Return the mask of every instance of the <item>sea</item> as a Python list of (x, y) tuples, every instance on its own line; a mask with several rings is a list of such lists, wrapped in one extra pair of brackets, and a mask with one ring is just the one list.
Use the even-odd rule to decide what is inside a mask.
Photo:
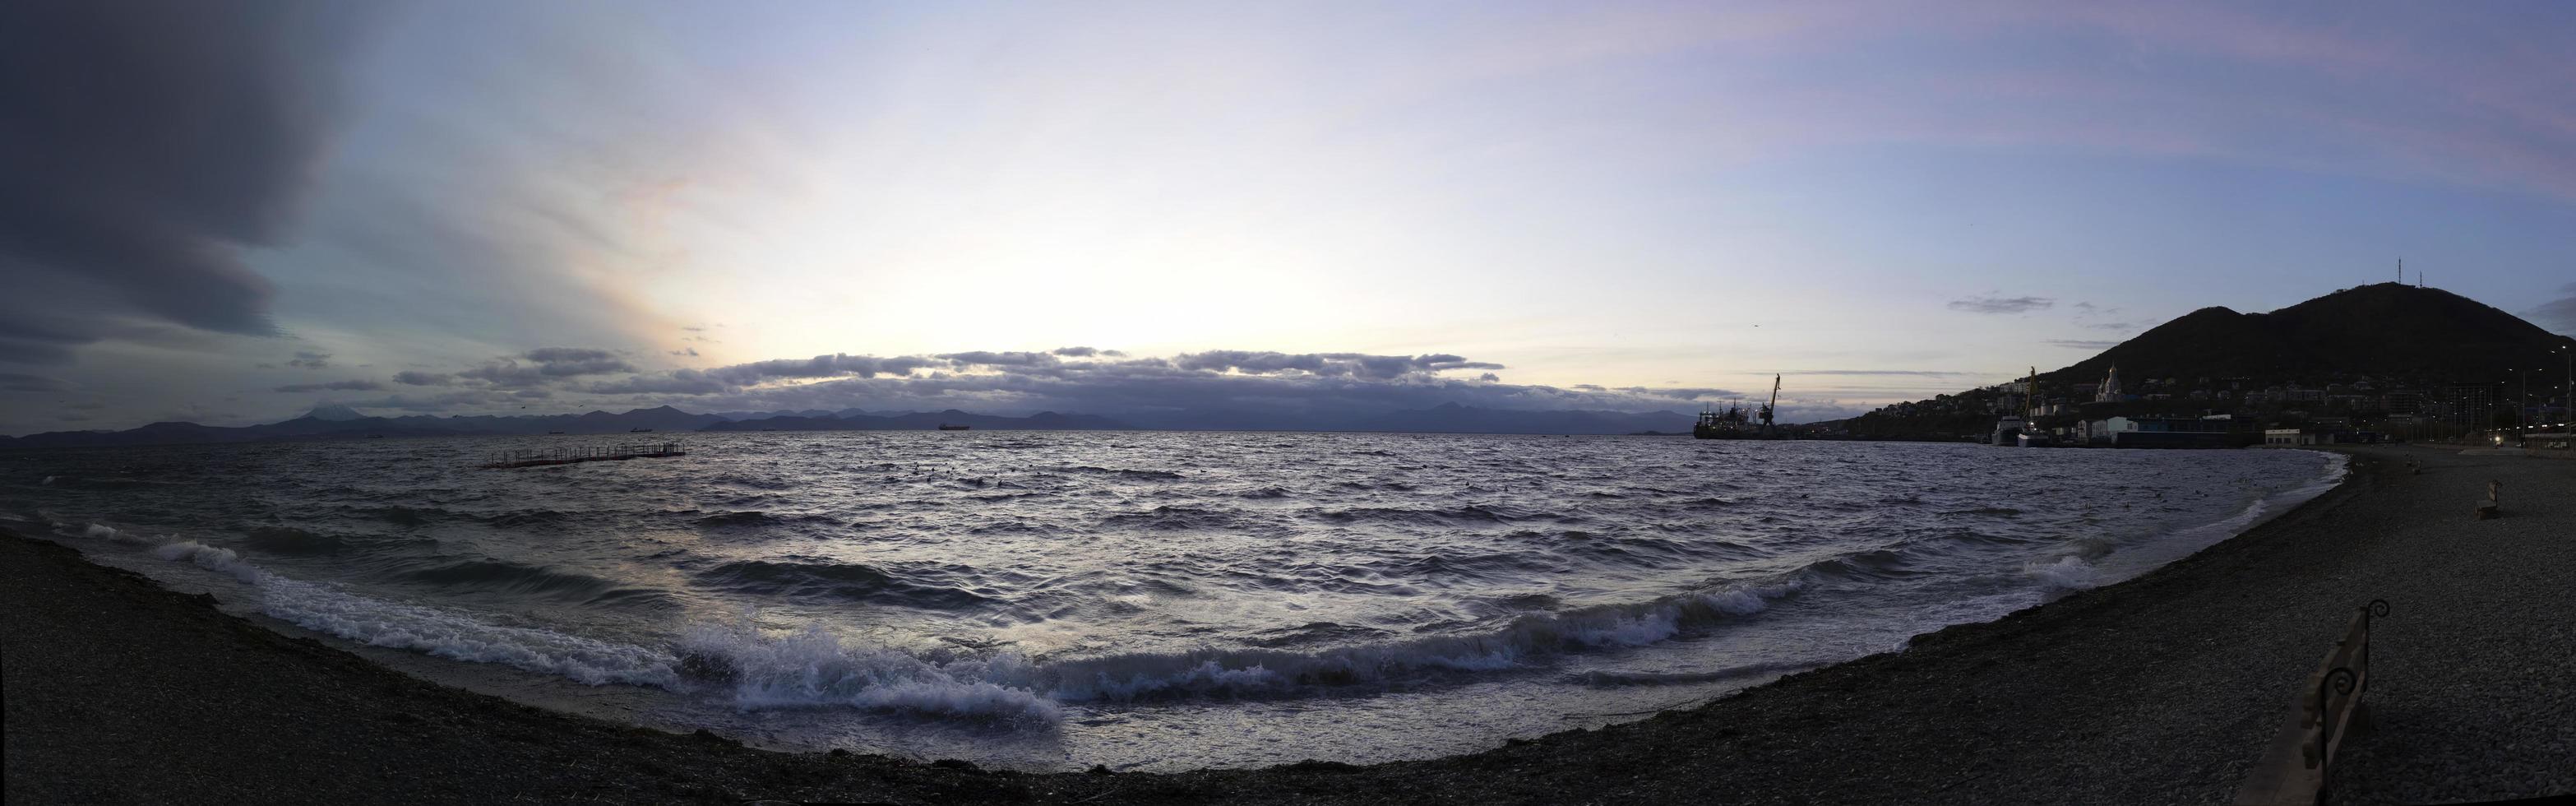
[(1030, 770), (1157, 770), (1428, 758), (1653, 715), (1823, 665), (1906, 648), (1910, 638), (2135, 576), (2219, 542), (2332, 487), (2345, 471), (2342, 456), (2299, 450), (2027, 450), (1956, 444), (1437, 434), (967, 431), (680, 434), (686, 456), (506, 469), (478, 467), (496, 453), (611, 447), (645, 435), (472, 437), (0, 452), (0, 526), (49, 537), (287, 632), (316, 636), (417, 676), (562, 710), (677, 731), (704, 729), (774, 749), (830, 748)]

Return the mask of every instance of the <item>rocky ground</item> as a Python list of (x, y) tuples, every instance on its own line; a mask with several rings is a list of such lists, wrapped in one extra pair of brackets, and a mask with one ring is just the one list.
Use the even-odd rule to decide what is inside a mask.
[[(2336, 803), (2429, 802), (2576, 793), (2576, 533), (2576, 464), (2417, 447), (2361, 450), (2352, 481), (2286, 516), (2150, 575), (1984, 623), (1921, 636), (1908, 649), (1796, 675), (1694, 709), (1437, 760), (1364, 766), (1321, 763), (1172, 774), (1026, 774), (862, 756), (766, 752), (708, 735), (676, 735), (547, 712), (406, 677), (315, 641), (284, 636), (41, 540), (0, 538), (0, 678), (5, 680), (6, 799), (10, 802), (523, 802), (1580, 803), (2224, 803), (2289, 713), (2291, 698), (2357, 605), (2379, 597), (2394, 607), (2377, 625), (2369, 700), (2378, 726), (2347, 743), (2334, 780)], [(2505, 482), (2504, 518), (2469, 519), (2489, 480)]]

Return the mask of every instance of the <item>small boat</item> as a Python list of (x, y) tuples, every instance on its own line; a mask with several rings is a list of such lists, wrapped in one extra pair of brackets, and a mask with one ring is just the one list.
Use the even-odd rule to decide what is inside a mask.
[(553, 430), (553, 431), (546, 432), (550, 435), (561, 435), (567, 433), (560, 430)]
[(1989, 441), (1993, 445), (2005, 447), (2040, 448), (2056, 446), (2047, 428), (2039, 423), (2044, 408), (2040, 405), (2036, 377), (2036, 370), (2033, 366), (2025, 379), (2021, 390), (2024, 397), (2024, 416), (2007, 415), (1999, 420)]
[(1987, 444), (2003, 447), (2015, 447), (2020, 445), (2020, 440), (2027, 423), (2021, 416), (2006, 415), (1999, 420), (1992, 431)]
[(937, 430), (946, 431), (963, 431), (970, 430), (971, 426), (960, 424), (949, 424), (943, 423), (937, 426)]
[(650, 428), (637, 427), (639, 428), (631, 428), (629, 433), (650, 433), (654, 430)]

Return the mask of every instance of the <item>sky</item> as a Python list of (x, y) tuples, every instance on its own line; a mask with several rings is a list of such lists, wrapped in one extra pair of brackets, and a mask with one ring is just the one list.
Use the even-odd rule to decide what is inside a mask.
[(1367, 410), (1433, 405), (1686, 411), (1783, 383), (1783, 420), (1819, 420), (2070, 364), (2170, 318), (2210, 305), (2256, 312), (2403, 275), (2576, 334), (2576, 49), (2576, 5), (2564, 3), (1135, 3), (35, 2), (0, 12), (0, 433), (276, 421), (328, 402), (383, 414), (550, 413), (672, 404), (693, 411), (837, 408), (1118, 413), (1234, 403)]

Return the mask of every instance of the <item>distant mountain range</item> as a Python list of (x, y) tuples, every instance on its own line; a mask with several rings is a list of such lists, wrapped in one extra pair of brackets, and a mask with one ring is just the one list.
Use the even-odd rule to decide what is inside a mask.
[[(870, 413), (859, 409), (696, 414), (667, 406), (616, 413), (597, 411), (576, 415), (371, 417), (342, 405), (325, 404), (300, 417), (276, 423), (236, 427), (216, 427), (183, 422), (161, 422), (122, 431), (63, 431), (0, 439), (0, 449), (350, 439), (435, 436), (630, 433), (639, 428), (659, 433), (691, 432), (851, 430), (930, 430), (942, 425), (964, 425), (976, 430), (1130, 430), (1139, 426), (1103, 416), (1046, 412), (1020, 417), (979, 414), (952, 409), (939, 412)], [(1453, 405), (1351, 418), (1322, 425), (1307, 423), (1273, 426), (1293, 430), (1417, 431), (1421, 432), (1609, 434), (1688, 429), (1691, 417), (1667, 411), (1640, 414), (1606, 411), (1512, 411)], [(1248, 424), (1219, 430), (1262, 429), (1260, 420), (1238, 416), (1234, 420)]]
[(1104, 417), (1042, 412), (1025, 417), (1012, 417), (976, 414), (951, 409), (935, 413), (909, 413), (883, 416), (862, 414), (813, 416), (795, 415), (729, 421), (712, 424), (700, 429), (706, 431), (927, 430), (943, 425), (962, 425), (985, 430), (1130, 430), (1132, 426)]

